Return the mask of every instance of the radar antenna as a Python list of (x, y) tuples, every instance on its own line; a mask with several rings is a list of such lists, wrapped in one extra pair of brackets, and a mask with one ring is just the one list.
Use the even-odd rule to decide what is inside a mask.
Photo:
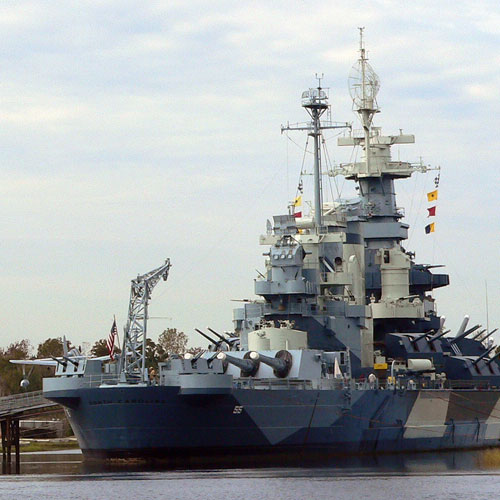
[(128, 318), (124, 333), (123, 348), (120, 359), (120, 377), (125, 381), (129, 382), (133, 381), (145, 383), (148, 380), (145, 363), (147, 332), (148, 306), (151, 295), (154, 288), (160, 279), (167, 280), (171, 264), (168, 258), (163, 265), (143, 275), (139, 275), (131, 281), (131, 289), (129, 307)]

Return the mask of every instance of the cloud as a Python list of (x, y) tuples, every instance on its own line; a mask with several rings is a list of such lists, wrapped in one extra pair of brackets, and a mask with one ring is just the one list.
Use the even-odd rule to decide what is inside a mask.
[[(408, 220), (416, 225), (410, 244), (426, 262), (442, 259), (464, 275), (472, 294), (468, 297), (454, 287), (438, 293), (451, 324), (460, 321), (464, 301), (476, 306), (483, 298), (482, 282), (499, 274), (496, 252), (499, 203), (496, 194), (499, 178), (493, 159), (500, 155), (500, 147), (486, 131), (499, 128), (495, 91), (500, 80), (495, 22), (500, 10), (493, 1), (473, 8), (464, 2), (346, 2), (254, 2), (248, 4), (164, 1), (101, 1), (80, 1), (77, 7), (61, 1), (4, 3), (0, 7), (0, 29), (2, 80), (0, 84), (2, 172), (0, 187), (0, 226), (3, 237), (1, 286), (11, 292), (3, 306), (5, 344), (29, 332), (35, 342), (71, 330), (77, 342), (101, 338), (114, 311), (124, 321), (130, 277), (157, 266), (168, 255), (174, 263), (170, 279), (152, 305), (162, 315), (175, 317), (172, 325), (190, 332), (193, 327), (209, 323), (220, 330), (231, 328), (231, 298), (251, 297), (256, 267), (262, 269), (262, 250), (257, 243), (267, 218), (284, 211), (294, 192), (304, 152), (280, 134), (280, 124), (307, 119), (300, 105), (301, 91), (315, 84), (314, 73), (325, 73), (324, 85), (330, 87), (334, 121), (356, 121), (346, 87), (349, 70), (358, 57), (358, 26), (364, 26), (370, 61), (382, 82), (377, 120), (386, 133), (415, 132), (417, 144), (393, 149), (393, 157), (443, 166), (436, 249), (423, 234), (422, 198), (433, 176), (402, 185), (397, 201), (407, 206)], [(334, 138), (327, 143), (336, 162), (349, 161), (352, 151), (336, 148)], [(293, 134), (293, 141), (302, 145), (304, 137)], [(491, 300), (500, 300), (492, 283)], [(478, 265), (464, 265), (463, 256)], [(493, 310), (490, 321), (500, 321)]]

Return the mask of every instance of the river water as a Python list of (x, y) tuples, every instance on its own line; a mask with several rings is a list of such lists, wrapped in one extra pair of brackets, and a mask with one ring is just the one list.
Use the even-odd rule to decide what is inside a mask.
[(121, 499), (138, 498), (143, 499), (230, 500), (271, 499), (275, 500), (330, 499), (341, 500), (359, 499), (390, 500), (399, 498), (410, 499), (488, 500), (500, 498), (500, 449), (468, 452), (440, 453), (337, 459), (310, 466), (278, 466), (234, 468), (209, 468), (193, 470), (170, 470), (145, 464), (90, 464), (83, 462), (80, 451), (26, 453), (21, 455), (21, 474), (0, 475), (0, 499)]

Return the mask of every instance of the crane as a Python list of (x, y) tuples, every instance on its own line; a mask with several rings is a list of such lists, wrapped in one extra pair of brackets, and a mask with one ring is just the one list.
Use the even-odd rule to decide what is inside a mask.
[(166, 282), (171, 266), (170, 259), (167, 259), (163, 265), (143, 275), (139, 275), (131, 281), (131, 289), (127, 322), (124, 331), (123, 348), (120, 357), (119, 371), (120, 375), (120, 380), (124, 382), (138, 382), (145, 383), (148, 379), (147, 371), (145, 366), (147, 331), (148, 307), (149, 302), (153, 289), (162, 278)]

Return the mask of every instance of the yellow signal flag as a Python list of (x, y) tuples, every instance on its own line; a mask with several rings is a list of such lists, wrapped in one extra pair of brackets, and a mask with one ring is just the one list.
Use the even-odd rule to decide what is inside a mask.
[(428, 224), (430, 225), (425, 226), (425, 233), (427, 234), (431, 233), (435, 231), (435, 223)]
[(436, 201), (438, 198), (438, 191), (437, 189), (428, 193), (427, 192), (427, 197), (429, 202), (434, 201)]
[(299, 196), (294, 199), (294, 205), (295, 207), (303, 205), (302, 204), (302, 195)]

